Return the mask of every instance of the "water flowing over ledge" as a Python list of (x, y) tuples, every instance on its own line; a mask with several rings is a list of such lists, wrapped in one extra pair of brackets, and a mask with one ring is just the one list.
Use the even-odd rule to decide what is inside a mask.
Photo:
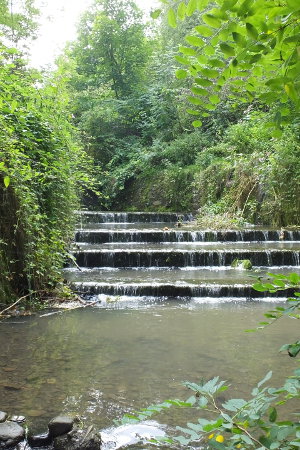
[[(215, 300), (225, 298), (267, 298), (265, 293), (255, 291), (252, 287), (255, 276), (262, 276), (272, 270), (284, 272), (300, 271), (300, 231), (285, 229), (276, 230), (253, 227), (242, 230), (199, 230), (193, 221), (193, 215), (189, 213), (100, 212), (78, 211), (79, 225), (76, 231), (73, 253), (77, 268), (65, 270), (64, 275), (76, 292), (85, 296), (106, 296), (170, 298), (210, 298)], [(237, 260), (250, 260), (254, 270), (242, 271), (238, 268), (232, 269), (231, 265)], [(292, 294), (292, 290), (278, 292), (274, 295), (281, 298)]]

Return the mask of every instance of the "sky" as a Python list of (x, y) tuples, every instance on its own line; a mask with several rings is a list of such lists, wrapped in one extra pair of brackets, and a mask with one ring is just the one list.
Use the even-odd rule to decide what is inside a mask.
[[(41, 14), (40, 19), (40, 29), (38, 39), (31, 44), (31, 65), (38, 68), (50, 66), (53, 66), (55, 57), (59, 55), (67, 42), (76, 38), (76, 26), (82, 12), (86, 10), (91, 4), (93, 0), (36, 0), (36, 5), (40, 10)], [(149, 15), (149, 11), (156, 8), (158, 3), (157, 0), (136, 0), (137, 5)]]

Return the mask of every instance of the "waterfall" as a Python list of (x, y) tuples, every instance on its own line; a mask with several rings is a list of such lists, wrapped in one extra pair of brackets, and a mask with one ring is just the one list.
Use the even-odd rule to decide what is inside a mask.
[[(78, 228), (76, 231), (73, 255), (80, 270), (76, 268), (65, 270), (64, 274), (75, 291), (83, 295), (144, 296), (171, 298), (211, 297), (216, 298), (263, 298), (265, 294), (252, 290), (253, 275), (262, 276), (271, 271), (277, 273), (300, 272), (300, 230), (274, 230), (250, 228), (242, 230), (199, 230), (195, 224), (184, 225), (184, 221), (194, 220), (191, 214), (128, 212), (86, 212), (78, 212), (79, 218)], [(243, 264), (237, 264), (237, 268), (230, 267), (235, 260), (249, 260), (257, 271), (242, 270)], [(276, 296), (288, 296), (287, 291), (279, 291)], [(179, 221), (183, 224), (181, 229), (174, 225)]]

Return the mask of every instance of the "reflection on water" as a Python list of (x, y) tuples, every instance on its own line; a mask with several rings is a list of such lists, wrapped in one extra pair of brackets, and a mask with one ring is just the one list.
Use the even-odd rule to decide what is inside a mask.
[(129, 411), (169, 398), (184, 398), (189, 396), (180, 383), (184, 380), (197, 381), (219, 375), (233, 385), (228, 395), (248, 395), (252, 385), (256, 383), (272, 368), (275, 373), (271, 384), (276, 385), (297, 366), (297, 362), (277, 352), (281, 344), (298, 339), (297, 321), (286, 319), (262, 332), (247, 334), (242, 331), (255, 326), (272, 305), (264, 303), (230, 303), (198, 304), (194, 302), (174, 302), (133, 304), (131, 308), (125, 307), (89, 308), (51, 315), (40, 318), (35, 317), (0, 323), (0, 410), (27, 416), (32, 420), (36, 431), (43, 431), (49, 419), (63, 411), (77, 412), (102, 428), (111, 426), (113, 419)]

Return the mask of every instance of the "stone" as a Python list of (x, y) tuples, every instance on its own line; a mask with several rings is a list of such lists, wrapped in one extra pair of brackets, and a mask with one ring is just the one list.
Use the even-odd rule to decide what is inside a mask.
[(24, 439), (25, 435), (25, 430), (18, 424), (14, 422), (8, 421), (6, 422), (0, 423), (0, 448), (8, 448), (16, 445)]
[(28, 436), (28, 442), (31, 447), (41, 447), (48, 446), (52, 441), (52, 439), (49, 433), (47, 433), (43, 434), (30, 436)]
[(49, 422), (48, 427), (49, 431), (49, 435), (53, 438), (63, 435), (67, 433), (72, 430), (74, 424), (75, 418), (70, 416), (57, 416)]
[(54, 443), (53, 448), (55, 450), (101, 450), (101, 437), (99, 433), (95, 432), (93, 426), (91, 426), (87, 429), (78, 429), (74, 430), (63, 436), (58, 437), (54, 439)]
[(10, 421), (20, 423), (24, 423), (26, 420), (25, 416), (20, 416), (14, 415), (10, 417)]
[(251, 261), (247, 259), (243, 260), (236, 259), (232, 262), (231, 267), (247, 270), (251, 270), (252, 269), (252, 265)]
[(8, 415), (6, 412), (0, 411), (0, 423), (5, 421), (7, 419)]

